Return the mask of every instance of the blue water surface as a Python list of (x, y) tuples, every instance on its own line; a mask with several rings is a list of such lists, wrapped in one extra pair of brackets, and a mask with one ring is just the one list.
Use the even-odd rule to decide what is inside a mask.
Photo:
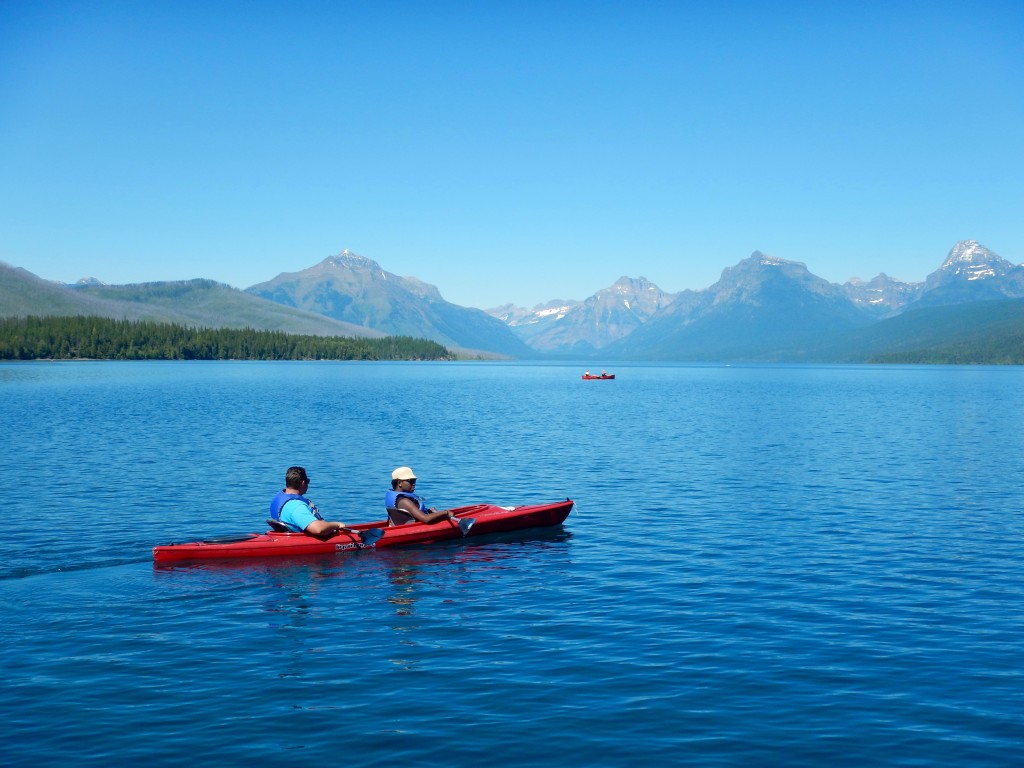
[[(0, 431), (9, 527), (0, 543), (1, 761), (8, 766), (91, 765), (379, 765), (1012, 766), (1024, 763), (1024, 540), (1022, 368), (1004, 367), (621, 366), (614, 381), (581, 381), (582, 365), (505, 363), (89, 363), (0, 364)], [(267, 505), (291, 463), (308, 467), (313, 498), (329, 519), (358, 522), (380, 519), (391, 468), (411, 464), (431, 505), (447, 507), (484, 501), (508, 505), (573, 498), (578, 507), (562, 527), (436, 545), (292, 559), (154, 567), (152, 545), (262, 530)]]

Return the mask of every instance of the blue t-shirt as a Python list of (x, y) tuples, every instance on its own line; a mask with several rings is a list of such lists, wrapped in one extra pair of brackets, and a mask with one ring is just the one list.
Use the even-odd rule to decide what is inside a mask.
[(282, 506), (280, 518), (282, 522), (288, 525), (298, 532), (302, 532), (314, 520), (321, 519), (318, 514), (314, 513), (307, 504), (297, 499), (291, 499)]

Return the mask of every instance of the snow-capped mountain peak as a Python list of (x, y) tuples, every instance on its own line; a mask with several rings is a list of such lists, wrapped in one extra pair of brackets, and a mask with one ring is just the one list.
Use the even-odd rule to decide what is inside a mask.
[(1015, 267), (1012, 263), (1004, 259), (980, 244), (975, 240), (961, 240), (954, 245), (940, 269), (943, 273), (955, 275), (969, 281), (973, 281), (1002, 276)]
[(324, 263), (334, 267), (356, 268), (369, 269), (383, 271), (377, 262), (354, 253), (347, 249), (344, 249), (336, 255), (327, 258)]

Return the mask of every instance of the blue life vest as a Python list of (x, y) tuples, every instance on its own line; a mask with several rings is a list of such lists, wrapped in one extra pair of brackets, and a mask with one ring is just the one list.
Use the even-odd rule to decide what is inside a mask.
[(270, 515), (272, 519), (279, 520), (282, 507), (288, 502), (292, 500), (298, 500), (306, 504), (317, 517), (319, 517), (316, 507), (311, 500), (299, 494), (290, 494), (283, 490), (275, 495), (270, 504)]
[(392, 489), (386, 492), (385, 499), (385, 503), (391, 523), (397, 525), (401, 525), (406, 523), (416, 521), (413, 517), (396, 506), (399, 499), (405, 497), (413, 500), (421, 511), (426, 512), (427, 507), (424, 499), (416, 494), (399, 491)]
[(386, 508), (390, 509), (395, 508), (399, 499), (403, 497), (409, 498), (413, 500), (421, 511), (426, 511), (427, 507), (423, 498), (416, 494), (398, 491), (393, 489), (386, 492), (385, 501)]

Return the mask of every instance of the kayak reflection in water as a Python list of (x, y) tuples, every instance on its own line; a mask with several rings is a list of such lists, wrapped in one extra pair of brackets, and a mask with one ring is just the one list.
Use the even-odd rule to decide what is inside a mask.
[(455, 515), (452, 510), (438, 510), (427, 507), (424, 499), (415, 493), (416, 477), (411, 468), (405, 466), (396, 468), (392, 473), (391, 490), (386, 492), (385, 501), (390, 525), (402, 525), (413, 522), (431, 524), (452, 519)]
[(275, 520), (279, 520), (295, 532), (303, 532), (325, 540), (345, 530), (345, 523), (324, 520), (311, 500), (304, 495), (308, 489), (310, 480), (302, 466), (291, 466), (286, 472), (284, 489), (276, 494), (270, 504), (270, 517)]

